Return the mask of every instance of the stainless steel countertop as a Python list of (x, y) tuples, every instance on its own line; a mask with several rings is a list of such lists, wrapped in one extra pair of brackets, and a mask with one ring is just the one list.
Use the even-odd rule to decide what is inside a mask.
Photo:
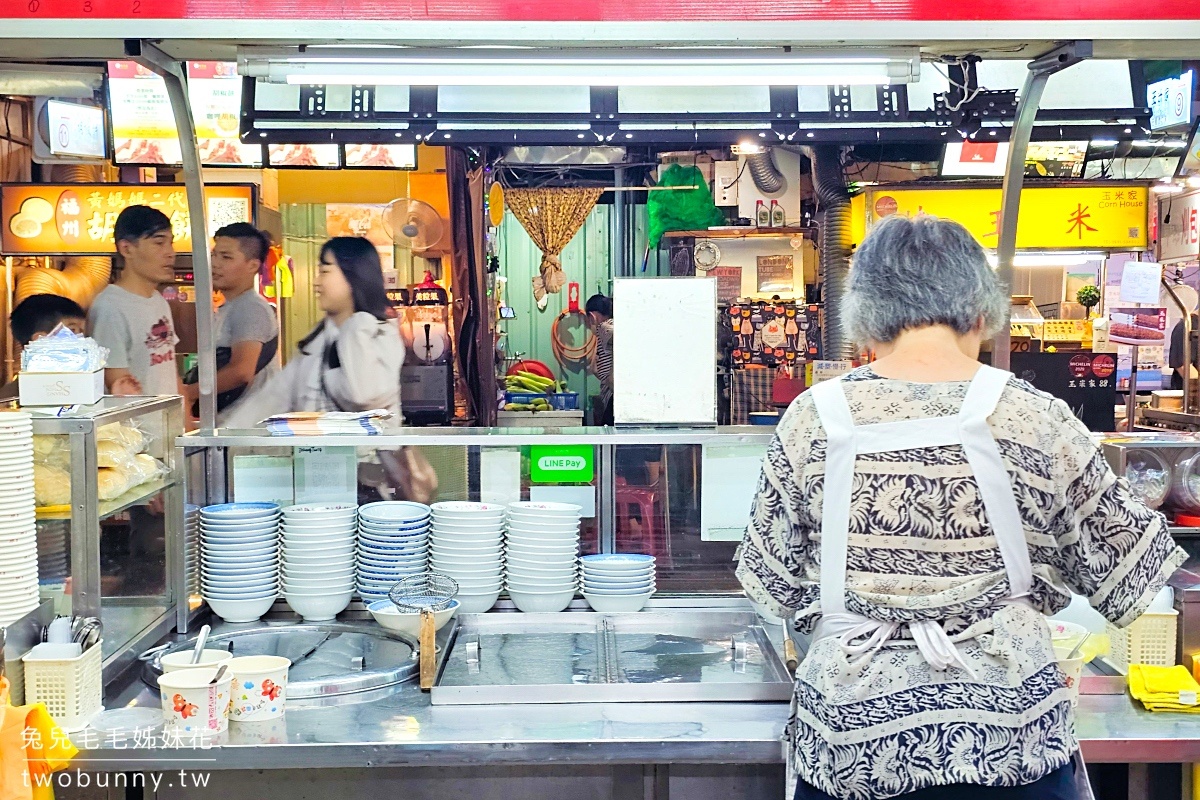
[[(406, 684), (389, 696), (386, 689), (371, 696), (330, 698), (326, 707), (291, 706), (282, 720), (251, 724), (230, 723), (230, 730), (206, 748), (190, 741), (172, 742), (159, 738), (114, 742), (90, 731), (71, 736), (82, 751), (75, 765), (94, 771), (328, 768), (414, 765), (433, 766), (508, 764), (777, 763), (781, 758), (779, 739), (787, 714), (787, 704), (764, 702), (433, 706), (414, 684)], [(1083, 695), (1077, 714), (1077, 731), (1087, 761), (1121, 763), (1200, 762), (1200, 714), (1151, 714), (1126, 695)], [(107, 708), (135, 705), (159, 708), (158, 694), (132, 675), (121, 692), (107, 701)]]

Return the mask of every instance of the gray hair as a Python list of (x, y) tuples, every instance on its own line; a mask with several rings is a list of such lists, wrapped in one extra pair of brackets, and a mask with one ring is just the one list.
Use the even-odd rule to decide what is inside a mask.
[(893, 214), (874, 226), (856, 251), (844, 306), (849, 334), (860, 344), (894, 342), (903, 330), (946, 324), (962, 336), (982, 324), (984, 336), (995, 334), (1005, 322), (1010, 302), (1007, 292), (988, 263), (983, 249), (963, 226), (952, 221), (924, 215), (913, 218)]

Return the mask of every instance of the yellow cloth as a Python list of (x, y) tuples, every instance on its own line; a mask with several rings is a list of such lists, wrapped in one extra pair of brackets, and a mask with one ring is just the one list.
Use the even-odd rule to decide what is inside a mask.
[(1152, 711), (1166, 711), (1192, 713), (1200, 713), (1200, 685), (1184, 666), (1177, 665), (1169, 667), (1133, 664), (1129, 666), (1128, 683), (1132, 696), (1143, 703), (1146, 709)]
[(10, 689), (7, 679), (0, 677), (0, 800), (54, 800), (53, 788), (46, 776), (65, 768), (78, 751), (65, 733), (56, 725), (42, 703), (15, 707), (10, 704)]

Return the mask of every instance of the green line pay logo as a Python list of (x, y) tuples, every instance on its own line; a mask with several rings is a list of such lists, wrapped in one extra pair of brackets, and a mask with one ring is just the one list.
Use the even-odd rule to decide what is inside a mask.
[(590, 483), (594, 477), (594, 448), (589, 445), (565, 445), (563, 446), (534, 446), (530, 448), (530, 480), (534, 483), (550, 484), (561, 483)]

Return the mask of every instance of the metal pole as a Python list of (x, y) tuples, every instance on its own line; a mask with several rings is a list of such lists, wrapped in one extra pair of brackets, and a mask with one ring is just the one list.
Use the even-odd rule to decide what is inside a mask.
[(151, 42), (140, 40), (125, 40), (126, 55), (163, 78), (170, 99), (182, 156), (182, 169), (187, 195), (192, 244), (193, 270), (196, 290), (197, 344), (200, 430), (211, 431), (216, 425), (214, 304), (202, 176), (194, 125), (191, 115), (183, 63), (171, 58)]
[[(1025, 158), (1043, 92), (1049, 76), (1091, 56), (1092, 48), (1091, 41), (1067, 43), (1029, 63), (1027, 76), (1019, 96), (1016, 116), (1010, 136), (1008, 158), (1003, 183), (997, 254), (997, 274), (1001, 283), (1010, 293), (1013, 280), (1013, 263), (1015, 255), (1021, 191), (1023, 186)], [(1011, 330), (1007, 320), (993, 341), (992, 365), (1007, 370), (1010, 364)]]
[(1182, 374), (1184, 389), (1182, 410), (1184, 414), (1191, 414), (1191, 392), (1194, 381), (1191, 372), (1192, 368), (1191, 339), (1191, 310), (1185, 307), (1176, 294), (1173, 288), (1164, 277), (1161, 282), (1168, 295), (1181, 312), (1183, 325)]
[[(612, 251), (615, 256), (612, 266), (612, 274), (616, 277), (627, 277), (626, 266), (627, 242), (625, 204), (625, 167), (616, 167), (614, 171), (614, 179), (615, 189), (613, 211), (615, 219), (615, 224), (612, 229), (614, 241)], [(585, 297), (591, 295), (591, 290), (587, 289), (584, 293)]]

